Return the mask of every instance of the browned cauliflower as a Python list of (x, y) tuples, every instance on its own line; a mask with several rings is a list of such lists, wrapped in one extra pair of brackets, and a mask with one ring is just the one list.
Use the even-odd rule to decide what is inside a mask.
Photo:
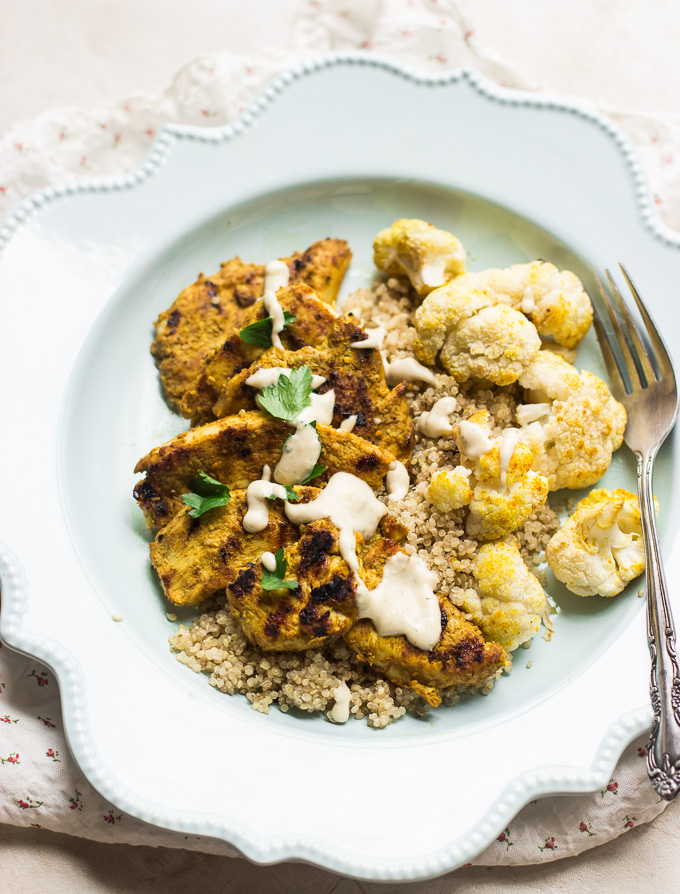
[(569, 270), (559, 271), (553, 264), (537, 260), (526, 264), (517, 264), (505, 269), (489, 269), (464, 275), (457, 280), (457, 284), (467, 289), (480, 289), (526, 315), (534, 324), (540, 335), (551, 337), (559, 344), (569, 348), (575, 347), (586, 334), (591, 324), (593, 314), (591, 302), (579, 279)]
[(496, 642), (508, 651), (512, 651), (531, 639), (539, 630), (541, 620), (547, 609), (546, 595), (537, 579), (528, 569), (515, 542), (497, 541), (482, 545), (473, 559), (472, 573), (477, 583), (477, 592), (470, 588), (465, 590), (463, 609), (480, 629), (487, 641)]
[(438, 360), (460, 382), (473, 378), (486, 379), (498, 385), (506, 385), (516, 381), (540, 349), (540, 339), (534, 325), (522, 314), (485, 292), (460, 286), (461, 277), (429, 294), (415, 313), (416, 338), (414, 351), (423, 362), (433, 365)]
[(622, 591), (629, 582), (644, 572), (645, 564), (639, 505), (636, 495), (624, 489), (596, 489), (578, 503), (570, 517), (550, 540), (546, 549), (546, 559), (555, 576), (574, 593), (581, 596), (597, 595), (611, 597)]
[(587, 487), (597, 482), (608, 469), (613, 452), (621, 446), (626, 425), (625, 408), (613, 398), (606, 383), (587, 371), (579, 373), (566, 361), (552, 352), (540, 351), (519, 379), (519, 383), (526, 392), (528, 402), (518, 408), (517, 417), (523, 432), (523, 438), (534, 450), (534, 469), (548, 479), (550, 489)]
[(453, 235), (419, 219), (399, 219), (389, 228), (382, 230), (374, 239), (374, 262), (377, 268), (389, 274), (408, 276), (419, 295), (424, 295), (455, 277), (465, 272), (465, 251), (460, 241)]
[(473, 498), (473, 491), (469, 483), (471, 471), (462, 465), (452, 470), (444, 470), (435, 474), (426, 491), (426, 499), (442, 512), (448, 512), (468, 505)]
[(489, 540), (501, 537), (516, 530), (545, 502), (548, 492), (548, 481), (532, 469), (534, 457), (532, 449), (521, 441), (522, 432), (517, 429), (506, 429), (500, 437), (493, 437), (489, 424), (489, 413), (482, 410), (460, 423), (455, 432), (463, 464), (472, 470), (470, 485), (473, 492), (466, 524), (467, 533), (478, 539)]

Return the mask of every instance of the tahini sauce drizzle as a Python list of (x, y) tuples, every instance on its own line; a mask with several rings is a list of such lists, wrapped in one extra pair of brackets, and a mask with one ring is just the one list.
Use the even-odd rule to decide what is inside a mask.
[(493, 441), (487, 428), (483, 426), (468, 420), (464, 420), (459, 423), (459, 430), (463, 451), (468, 458), (472, 460), (478, 460), (492, 449), (493, 445)]
[(265, 551), (261, 557), (261, 562), (264, 568), (268, 571), (273, 573), (276, 569), (276, 558), (274, 554), (269, 551)]
[(434, 589), (438, 584), (438, 578), (419, 557), (398, 553), (389, 558), (385, 564), (382, 581), (376, 589), (356, 594), (360, 618), (370, 618), (380, 636), (404, 635), (414, 647), (428, 651), (434, 647), (441, 635), (441, 610)]
[(410, 483), (409, 473), (403, 463), (396, 460), (389, 465), (386, 477), (386, 488), (389, 500), (402, 500), (407, 494), (409, 489)]
[(300, 482), (310, 475), (320, 456), (322, 447), (317, 431), (311, 424), (294, 422), (296, 430), (283, 444), (281, 457), (274, 469), (274, 479), (281, 484), (292, 485)]
[(357, 578), (357, 602), (360, 617), (371, 619), (381, 635), (405, 635), (414, 646), (428, 650), (434, 647), (441, 634), (441, 617), (439, 604), (434, 592), (439, 579), (420, 559), (400, 553), (387, 560), (382, 582), (371, 592), (358, 575), (359, 566), (356, 550), (355, 532), (360, 533), (366, 541), (374, 536), (379, 522), (387, 510), (377, 498), (368, 484), (354, 475), (340, 472), (331, 477), (326, 487), (316, 499), (306, 504), (285, 503), (286, 516), (295, 524), (301, 525), (327, 517), (338, 529), (340, 554)]
[(523, 314), (531, 314), (535, 309), (535, 297), (530, 286), (525, 289), (521, 303), (521, 310)]
[(269, 479), (270, 471), (268, 466), (265, 466), (262, 479), (252, 482), (248, 486), (246, 493), (247, 505), (247, 510), (243, 520), (243, 527), (246, 532), (251, 533), (260, 532), (267, 527), (269, 519), (269, 497), (275, 497), (286, 500), (286, 489), (282, 485), (273, 483)]
[(364, 330), (367, 336), (367, 338), (363, 340), (351, 343), (350, 347), (357, 349), (370, 349), (375, 348), (381, 350), (388, 330), (380, 326), (375, 328), (367, 328)]
[(453, 432), (453, 425), (449, 417), (457, 408), (457, 402), (455, 397), (449, 396), (438, 399), (429, 412), (423, 412), (416, 423), (416, 428), (426, 436), (432, 438), (437, 438)]
[(278, 300), (276, 293), (279, 288), (288, 285), (290, 274), (287, 264), (280, 260), (273, 260), (268, 263), (265, 268), (264, 295), (263, 301), (265, 309), (272, 320), (271, 342), (273, 347), (281, 348), (282, 344), (279, 335), (284, 327), (284, 312)]
[(359, 567), (356, 551), (355, 531), (359, 533), (367, 540), (373, 537), (377, 529), (378, 524), (387, 511), (385, 505), (378, 500), (370, 486), (363, 480), (349, 473), (339, 472), (331, 476), (327, 485), (316, 499), (305, 504), (293, 503), (286, 503), (285, 508), (286, 515), (294, 524), (301, 525), (328, 517), (339, 530), (339, 547), (341, 556), (353, 572), (357, 572)]
[(506, 479), (508, 467), (517, 444), (522, 440), (523, 434), (521, 430), (513, 428), (509, 428), (502, 431), (501, 443), (499, 455), (499, 477), (501, 490), (506, 490)]
[(343, 420), (337, 429), (341, 431), (352, 432), (356, 424), (359, 415), (351, 415)]
[(336, 723), (343, 723), (349, 720), (351, 691), (344, 681), (340, 681), (331, 693), (335, 703), (329, 714), (330, 719)]
[(311, 404), (300, 412), (295, 419), (295, 424), (308, 424), (312, 422), (317, 422), (323, 425), (331, 425), (333, 416), (335, 401), (335, 393), (332, 389), (321, 395), (313, 393), (310, 396)]
[(385, 352), (383, 353), (386, 381), (391, 385), (397, 384), (402, 381), (422, 381), (432, 385), (436, 384), (436, 379), (433, 373), (414, 358), (405, 358), (399, 359), (389, 362), (386, 358)]

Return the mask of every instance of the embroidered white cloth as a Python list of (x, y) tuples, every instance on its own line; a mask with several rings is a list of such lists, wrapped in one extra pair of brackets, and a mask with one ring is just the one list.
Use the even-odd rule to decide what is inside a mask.
[[(314, 0), (301, 6), (288, 49), (246, 49), (242, 55), (222, 54), (196, 61), (178, 73), (171, 87), (158, 98), (134, 97), (112, 108), (55, 110), (20, 126), (0, 140), (0, 215), (9, 212), (19, 200), (41, 187), (78, 177), (117, 174), (131, 169), (144, 157), (160, 127), (175, 122), (214, 127), (234, 120), (272, 77), (304, 58), (321, 52), (358, 50), (381, 55), (423, 70), (440, 72), (467, 64), (506, 86), (534, 89), (519, 73), (479, 45), (460, 7), (452, 0)], [(99, 840), (184, 848), (235, 856), (235, 849), (220, 841), (158, 830), (118, 811), (99, 796), (83, 778), (68, 751), (63, 731), (57, 682), (50, 670), (5, 648), (0, 648), (0, 822), (36, 826)], [(545, 798), (527, 805), (492, 845), (473, 862), (478, 865), (537, 863), (579, 853), (656, 817), (665, 807), (647, 781), (644, 739), (628, 747), (607, 787), (592, 795)], [(671, 160), (680, 140), (680, 121), (673, 118), (658, 119), (602, 108), (626, 130), (635, 143), (651, 181), (662, 216), (669, 225), (680, 229), (680, 178), (673, 176)]]

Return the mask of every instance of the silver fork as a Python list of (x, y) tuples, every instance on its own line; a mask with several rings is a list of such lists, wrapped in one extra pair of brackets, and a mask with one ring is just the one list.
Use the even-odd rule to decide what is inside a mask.
[(653, 787), (663, 799), (671, 801), (680, 791), (680, 672), (676, 650), (676, 636), (657, 533), (652, 486), (653, 464), (658, 450), (672, 428), (677, 414), (678, 396), (673, 366), (660, 335), (625, 268), (619, 265), (642, 317), (649, 339), (646, 345), (609, 271), (605, 271), (615, 301), (611, 300), (600, 279), (595, 277), (614, 332), (613, 339), (603, 326), (603, 316), (595, 306), (595, 329), (610, 378), (613, 395), (625, 406), (628, 416), (624, 440), (637, 457), (638, 491), (647, 574), (646, 581), (648, 640), (652, 663), (650, 693), (654, 717), (647, 756), (647, 768)]

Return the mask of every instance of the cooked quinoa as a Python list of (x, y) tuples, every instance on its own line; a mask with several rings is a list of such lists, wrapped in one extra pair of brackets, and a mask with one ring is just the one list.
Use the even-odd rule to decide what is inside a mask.
[[(274, 702), (283, 713), (295, 709), (311, 713), (323, 712), (328, 716), (334, 704), (333, 689), (342, 681), (351, 689), (350, 714), (357, 719), (365, 719), (370, 727), (381, 728), (409, 712), (422, 715), (432, 708), (411, 689), (395, 685), (361, 662), (340, 639), (324, 648), (305, 652), (266, 652), (248, 642), (233, 618), (225, 597), (216, 596), (207, 601), (189, 628), (183, 624), (168, 640), (179, 661), (195, 671), (210, 674), (210, 684), (224, 693), (245, 695), (253, 709), (266, 714)], [(465, 533), (466, 509), (443, 513), (426, 501), (425, 492), (434, 472), (459, 466), (459, 453), (452, 436), (432, 440), (416, 431), (409, 493), (396, 507), (390, 503), (391, 513), (408, 531), (405, 547), (410, 554), (416, 554), (439, 575), (440, 591), (459, 607), (463, 604), (465, 588), (476, 588), (470, 565), (480, 543)], [(380, 325), (388, 331), (383, 345), (389, 359), (412, 356), (415, 333), (411, 317), (419, 301), (406, 281), (391, 278), (378, 281), (373, 289), (360, 289), (343, 302), (342, 311), (353, 314), (361, 325), (372, 329)], [(459, 408), (452, 418), (455, 424), (483, 408), (489, 411), (495, 435), (512, 423), (519, 395), (512, 386), (490, 390), (475, 389), (470, 383), (459, 387), (453, 378), (440, 372), (435, 386), (413, 384), (411, 393), (414, 422), (442, 396), (455, 395)], [(524, 560), (541, 581), (544, 575), (537, 566), (542, 561), (545, 546), (559, 525), (558, 517), (547, 503), (515, 533)], [(471, 690), (485, 695), (490, 692), (499, 674)], [(445, 707), (458, 703), (462, 690), (442, 694)]]

